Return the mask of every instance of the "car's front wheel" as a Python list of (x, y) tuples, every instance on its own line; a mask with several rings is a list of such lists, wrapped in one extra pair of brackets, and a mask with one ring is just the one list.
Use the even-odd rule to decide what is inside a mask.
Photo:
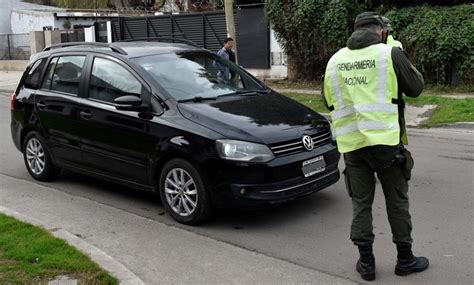
[(23, 150), (24, 161), (28, 171), (33, 178), (40, 181), (48, 181), (52, 180), (57, 177), (61, 169), (55, 165), (52, 161), (44, 140), (40, 134), (36, 132), (29, 132), (24, 141)]
[(212, 210), (210, 199), (204, 182), (205, 178), (197, 168), (189, 162), (183, 159), (173, 159), (164, 166), (160, 176), (160, 196), (163, 204), (168, 213), (178, 222), (186, 224), (197, 224), (206, 220), (211, 216)]

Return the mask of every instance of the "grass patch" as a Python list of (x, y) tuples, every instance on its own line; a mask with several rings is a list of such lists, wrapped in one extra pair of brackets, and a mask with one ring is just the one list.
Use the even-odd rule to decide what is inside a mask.
[[(453, 94), (453, 95), (461, 93), (474, 93), (474, 83), (464, 83), (457, 86), (444, 85), (434, 84), (426, 84), (423, 91), (422, 95), (438, 95)], [(274, 89), (300, 89), (317, 90), (321, 90), (322, 86), (322, 83), (318, 81), (300, 81), (278, 80), (270, 80), (264, 82)]]
[[(474, 122), (474, 98), (456, 99), (432, 95), (427, 96), (423, 95), (417, 98), (405, 97), (406, 103), (412, 106), (434, 105), (438, 106), (434, 110), (429, 113), (429, 117), (419, 126), (423, 127), (432, 127), (438, 125), (461, 122)], [(294, 93), (282, 93), (285, 95), (307, 106), (317, 112), (322, 113), (327, 113), (329, 112), (324, 105), (321, 95), (317, 95)]]
[(54, 237), (45, 230), (22, 222), (2, 214), (0, 214), (0, 284), (46, 284), (48, 280), (53, 279), (59, 275), (66, 275), (72, 278), (78, 279), (82, 284), (118, 284), (118, 280), (110, 275), (96, 264), (88, 257), (63, 241)]
[(416, 106), (431, 105), (435, 105), (437, 106), (429, 115), (428, 119), (422, 122), (421, 127), (430, 127), (438, 125), (461, 122), (474, 122), (474, 98), (458, 99), (449, 98), (437, 96), (423, 96), (423, 95), (417, 98), (404, 97), (408, 105)]
[(474, 84), (472, 83), (467, 83), (456, 86), (443, 85), (431, 84), (427, 84), (424, 89), (422, 95), (437, 95), (454, 94), (454, 95), (458, 93), (473, 93), (474, 91)]

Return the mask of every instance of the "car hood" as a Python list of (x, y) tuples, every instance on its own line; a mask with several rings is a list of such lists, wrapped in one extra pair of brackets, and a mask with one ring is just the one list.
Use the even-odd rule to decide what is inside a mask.
[(272, 144), (301, 137), (306, 134), (313, 134), (319, 131), (318, 129), (323, 129), (327, 130), (329, 123), (324, 117), (299, 103), (275, 92), (269, 94), (250, 96), (249, 95), (241, 96), (222, 97), (214, 101), (179, 103), (178, 107), (183, 116), (194, 122), (221, 134), (224, 138), (255, 142), (267, 144)]

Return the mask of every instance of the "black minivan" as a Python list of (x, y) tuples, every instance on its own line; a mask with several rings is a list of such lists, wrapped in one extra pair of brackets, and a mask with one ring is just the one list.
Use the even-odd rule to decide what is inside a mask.
[(62, 168), (126, 185), (133, 188), (158, 192), (169, 214), (180, 223), (196, 224), (210, 217), (214, 208), (255, 207), (286, 201), (318, 191), (338, 181), (339, 177), (338, 163), (340, 156), (337, 150), (330, 124), (325, 118), (306, 107), (272, 90), (239, 66), (208, 51), (190, 44), (149, 41), (106, 43), (73, 43), (54, 45), (33, 56), (11, 98), (11, 131), (14, 143), (23, 154), (27, 169), (34, 179), (45, 181), (55, 178)]

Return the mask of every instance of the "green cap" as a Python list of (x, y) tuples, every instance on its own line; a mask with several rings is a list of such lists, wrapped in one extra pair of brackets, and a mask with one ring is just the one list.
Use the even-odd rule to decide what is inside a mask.
[(383, 22), (384, 28), (385, 28), (389, 31), (392, 32), (393, 30), (392, 25), (391, 27), (391, 22), (389, 18), (383, 16), (381, 17)]
[(354, 29), (357, 29), (363, 26), (370, 24), (377, 24), (383, 27), (384, 25), (383, 21), (381, 16), (380, 16), (375, 12), (364, 12), (357, 15), (357, 16), (354, 23)]

